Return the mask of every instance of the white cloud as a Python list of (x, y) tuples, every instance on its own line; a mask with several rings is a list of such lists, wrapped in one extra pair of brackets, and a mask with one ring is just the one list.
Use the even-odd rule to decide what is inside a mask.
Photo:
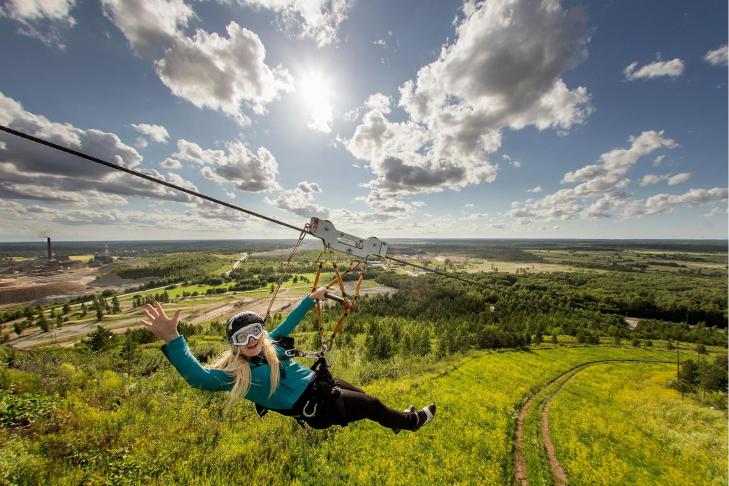
[(142, 149), (146, 148), (149, 144), (148, 140), (146, 138), (142, 137), (137, 137), (134, 144), (137, 149)]
[(516, 168), (520, 168), (522, 164), (521, 163), (520, 161), (514, 159), (510, 156), (506, 154), (503, 154), (502, 157), (508, 164)]
[(681, 59), (677, 58), (669, 61), (657, 61), (638, 68), (638, 62), (633, 62), (623, 70), (627, 80), (631, 80), (661, 77), (676, 77), (681, 75), (685, 68), (684, 63)]
[(542, 192), (543, 190), (543, 188), (539, 185), (536, 186), (527, 190), (527, 192), (536, 193)]
[(709, 217), (720, 216), (724, 216), (729, 212), (727, 206), (725, 205), (723, 206), (719, 206), (711, 208), (711, 210), (704, 214), (704, 216)]
[(686, 182), (691, 179), (692, 175), (691, 173), (679, 173), (668, 178), (667, 182), (669, 186), (672, 186), (680, 184)]
[(663, 161), (665, 159), (665, 155), (660, 155), (656, 157), (652, 163), (653, 166), (656, 167), (660, 165)]
[(715, 49), (709, 51), (705, 54), (704, 59), (707, 62), (713, 65), (722, 66), (727, 66), (728, 62), (728, 49), (726, 44)]
[(169, 133), (164, 126), (157, 125), (151, 124), (141, 123), (139, 124), (132, 124), (133, 128), (140, 133), (147, 136), (151, 140), (157, 143), (166, 143), (169, 137)]
[(282, 192), (275, 198), (267, 197), (266, 202), (273, 206), (304, 217), (312, 217), (329, 218), (330, 211), (314, 202), (314, 194), (322, 191), (317, 183), (302, 181), (292, 190)]
[(691, 179), (692, 175), (691, 173), (680, 173), (675, 175), (671, 174), (661, 174), (663, 175), (648, 174), (644, 175), (640, 183), (641, 186), (645, 186), (658, 183), (662, 181), (666, 181), (669, 186), (677, 185), (687, 181)]
[(645, 174), (640, 182), (640, 186), (645, 186), (657, 183), (661, 181), (666, 180), (670, 177), (670, 174), (657, 175), (653, 174)]
[(648, 198), (641, 209), (637, 214), (651, 214), (666, 213), (672, 211), (673, 207), (679, 205), (684, 205), (692, 207), (723, 201), (727, 201), (727, 188), (721, 188), (717, 187), (712, 189), (692, 188), (688, 192), (679, 195), (663, 194), (657, 194)]
[(499, 149), (504, 128), (520, 129), (530, 125), (541, 129), (566, 129), (583, 122), (592, 109), (586, 88), (568, 89), (560, 75), (586, 57), (585, 15), (579, 8), (564, 10), (557, 1), (497, 0), (482, 3), (468, 2), (464, 8), (464, 19), (458, 24), (456, 40), (443, 48), (437, 60), (421, 68), (416, 79), (406, 82), (400, 89), (400, 105), (410, 118), (400, 123), (388, 120), (391, 105), (384, 95), (376, 94), (368, 100), (363, 120), (345, 146), (357, 158), (367, 161), (375, 177), (368, 185), (372, 190), (391, 195), (403, 195), (447, 189), (458, 190), (466, 186), (495, 180), (498, 166), (488, 161), (488, 155)]
[(243, 191), (255, 192), (275, 190), (280, 187), (276, 179), (278, 172), (278, 165), (273, 155), (264, 147), (259, 147), (255, 153), (251, 152), (245, 145), (238, 141), (225, 142), (226, 150), (218, 150), (204, 149), (194, 143), (180, 138), (177, 142), (177, 152), (172, 155), (173, 158), (202, 165), (201, 172), (204, 177), (219, 183), (232, 183), (239, 189)]
[(348, 12), (353, 0), (238, 0), (238, 4), (261, 8), (269, 9), (279, 14), (279, 27), (284, 31), (298, 37), (313, 38), (319, 47), (335, 42), (337, 38), (337, 32), (340, 25), (347, 17)]
[[(0, 197), (12, 199), (31, 199), (79, 204), (122, 204), (126, 202), (125, 196), (137, 196), (188, 202), (190, 197), (177, 191), (87, 162), (71, 155), (51, 150), (44, 146), (2, 133), (0, 141), (6, 148), (0, 154)], [(94, 129), (81, 129), (67, 123), (55, 123), (40, 115), (27, 112), (19, 102), (0, 93), (0, 124), (100, 158), (122, 166), (142, 171), (164, 179), (158, 172), (139, 169), (143, 157), (133, 148), (124, 144), (116, 134)]]
[(228, 37), (198, 29), (193, 37), (177, 37), (162, 59), (155, 62), (157, 72), (161, 80), (177, 96), (187, 100), (197, 107), (220, 110), (243, 125), (250, 121), (241, 111), (242, 105), (259, 114), (266, 114), (266, 105), (278, 99), (280, 95), (293, 89), (289, 73), (280, 66), (272, 69), (264, 63), (265, 49), (259, 37), (251, 31), (231, 21), (225, 29)]
[[(633, 168), (640, 159), (660, 149), (672, 149), (679, 146), (675, 141), (664, 136), (663, 131), (649, 130), (629, 139), (630, 144), (629, 148), (616, 148), (602, 154), (597, 162), (563, 174), (562, 183), (575, 183), (574, 187), (563, 189), (537, 200), (529, 199), (521, 203), (517, 202), (513, 203), (509, 216), (517, 219), (564, 220), (580, 217), (589, 218), (602, 218), (612, 216), (621, 209), (632, 207), (637, 204), (631, 195), (624, 192), (630, 181), (625, 175)], [(643, 185), (669, 179), (670, 176), (649, 176), (643, 178)]]
[(149, 59), (156, 59), (162, 52), (174, 39), (182, 34), (182, 29), (186, 27), (195, 16), (194, 10), (182, 0), (101, 0), (104, 13), (122, 32), (127, 39), (130, 45), (138, 54)]
[(66, 49), (62, 37), (62, 30), (75, 26), (76, 20), (69, 14), (75, 5), (75, 0), (7, 0), (4, 5), (0, 5), (0, 17), (8, 17), (18, 23), (18, 30), (20, 34), (36, 38), (48, 46)]
[(160, 166), (167, 169), (176, 170), (177, 170), (183, 167), (180, 161), (173, 158), (167, 158), (161, 162)]

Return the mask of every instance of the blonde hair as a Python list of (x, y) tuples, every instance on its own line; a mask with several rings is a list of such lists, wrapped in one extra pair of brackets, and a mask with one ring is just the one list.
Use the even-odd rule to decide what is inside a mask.
[[(245, 396), (248, 392), (251, 384), (251, 372), (250, 363), (247, 357), (240, 352), (240, 347), (235, 345), (231, 345), (230, 349), (225, 351), (210, 367), (212, 369), (218, 369), (226, 372), (234, 377), (234, 385), (224, 407), (224, 414), (228, 414), (241, 398)], [(264, 355), (270, 369), (270, 386), (269, 399), (273, 394), (279, 385), (279, 360), (272, 343), (268, 337), (268, 332), (264, 331), (262, 338), (263, 342), (262, 348)]]

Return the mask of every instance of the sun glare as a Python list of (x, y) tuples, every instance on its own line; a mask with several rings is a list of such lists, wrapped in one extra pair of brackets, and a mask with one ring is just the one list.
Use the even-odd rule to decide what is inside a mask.
[(333, 115), (332, 97), (333, 93), (331, 84), (325, 76), (317, 72), (310, 72), (303, 76), (300, 81), (298, 88), (299, 95), (310, 111), (310, 116), (307, 124), (310, 128), (324, 132), (330, 132), (332, 127)]

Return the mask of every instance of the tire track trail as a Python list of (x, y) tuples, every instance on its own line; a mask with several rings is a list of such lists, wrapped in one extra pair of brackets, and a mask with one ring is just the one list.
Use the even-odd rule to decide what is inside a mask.
[(607, 359), (582, 363), (569, 369), (552, 379), (531, 395), (523, 404), (517, 417), (513, 448), (514, 460), (514, 483), (519, 486), (528, 486), (528, 472), (524, 455), (524, 425), (534, 400), (538, 397), (546, 396), (551, 386), (564, 379), (557, 389), (548, 394), (541, 416), (541, 425), (543, 444), (548, 456), (553, 483), (557, 486), (565, 486), (569, 484), (569, 479), (556, 455), (556, 451), (551, 436), (549, 425), (549, 411), (553, 400), (560, 391), (580, 372), (590, 366), (609, 363), (651, 363), (674, 364), (670, 361), (623, 359)]

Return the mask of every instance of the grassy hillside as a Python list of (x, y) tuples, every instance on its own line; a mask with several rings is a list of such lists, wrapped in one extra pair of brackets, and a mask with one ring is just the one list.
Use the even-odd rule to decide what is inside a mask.
[[(0, 384), (15, 393), (0, 392), (0, 483), (99, 484), (176, 483), (221, 484), (236, 480), (262, 484), (423, 484), (477, 483), (499, 485), (511, 483), (513, 476), (512, 445), (516, 413), (527, 396), (558, 375), (580, 363), (604, 359), (671, 360), (676, 355), (665, 351), (601, 346), (547, 347), (518, 351), (472, 351), (467, 355), (455, 355), (429, 365), (415, 360), (410, 371), (397, 379), (372, 381), (365, 388), (392, 406), (403, 408), (412, 403), (421, 406), (434, 400), (439, 406), (437, 419), (421, 432), (395, 435), (373, 423), (363, 422), (324, 431), (303, 430), (291, 419), (273, 414), (257, 419), (249, 402), (238, 406), (231, 419), (220, 416), (225, 394), (202, 393), (188, 387), (162, 358), (158, 371), (138, 370), (130, 377), (110, 368), (115, 357), (57, 350), (36, 353), (37, 366), (26, 371), (1, 367)], [(709, 427), (716, 441), (726, 444), (726, 430), (712, 429), (718, 413), (726, 419), (725, 411), (691, 415), (703, 427)], [(195, 337), (193, 351), (200, 354), (221, 348), (210, 340)], [(715, 455), (700, 455), (705, 469), (726, 471)], [(154, 343), (143, 351), (146, 361), (161, 358)], [(335, 367), (335, 373), (348, 377), (357, 375), (357, 369)], [(652, 404), (663, 407), (665, 394), (657, 394)], [(359, 362), (359, 356), (348, 356), (354, 362)]]

